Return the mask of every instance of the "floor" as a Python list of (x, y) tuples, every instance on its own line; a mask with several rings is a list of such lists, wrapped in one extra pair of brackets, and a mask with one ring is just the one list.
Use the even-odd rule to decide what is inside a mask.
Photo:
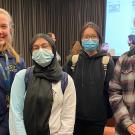
[(115, 130), (114, 125), (115, 127), (115, 122), (114, 118), (112, 118), (107, 121), (107, 125), (104, 130), (104, 135), (114, 135), (115, 134)]
[(105, 127), (104, 134), (105, 135), (114, 135), (115, 134), (115, 130), (114, 127)]

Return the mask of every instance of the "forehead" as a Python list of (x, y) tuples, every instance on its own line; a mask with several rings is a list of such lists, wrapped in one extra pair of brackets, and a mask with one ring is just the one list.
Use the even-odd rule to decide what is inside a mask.
[(97, 33), (93, 28), (89, 27), (87, 28), (83, 31), (83, 35), (97, 35)]
[(37, 45), (40, 44), (38, 45), (45, 43), (49, 43), (46, 39), (42, 38), (37, 38), (35, 42), (33, 43)]
[(0, 12), (0, 23), (3, 24), (9, 24), (10, 22), (9, 18), (7, 18), (9, 17), (4, 14), (1, 14)]

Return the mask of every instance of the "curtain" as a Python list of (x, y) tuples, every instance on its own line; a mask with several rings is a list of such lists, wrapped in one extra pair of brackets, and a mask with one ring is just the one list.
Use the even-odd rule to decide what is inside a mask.
[(105, 14), (105, 10), (106, 0), (0, 0), (0, 8), (3, 8), (10, 12), (13, 18), (14, 22), (14, 42), (13, 46), (21, 56), (25, 59), (26, 63), (28, 66), (32, 64), (31, 55), (29, 51), (30, 43), (33, 36), (37, 33), (46, 33), (51, 32), (55, 33), (56, 37), (56, 44), (58, 52), (60, 55), (62, 59), (61, 63), (62, 65), (65, 63), (66, 57), (69, 54), (73, 41), (79, 40), (79, 34), (81, 29), (86, 22), (91, 21), (95, 22), (101, 29), (104, 39), (104, 34)]

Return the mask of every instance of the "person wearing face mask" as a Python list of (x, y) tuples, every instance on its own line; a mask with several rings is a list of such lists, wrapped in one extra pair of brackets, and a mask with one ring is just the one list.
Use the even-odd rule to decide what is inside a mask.
[(20, 70), (26, 67), (24, 61), (14, 49), (12, 46), (13, 40), (13, 21), (11, 15), (5, 10), (1, 8), (0, 9), (0, 135), (9, 135), (8, 117), (9, 111), (9, 99), (11, 87), (15, 74)]
[[(108, 117), (111, 117), (112, 113), (110, 109), (108, 95), (108, 88), (109, 82), (113, 75), (113, 71), (114, 65), (112, 59), (110, 58), (109, 62), (107, 65), (106, 77), (104, 70), (102, 62), (102, 57), (108, 55), (104, 52), (100, 51), (100, 45), (102, 44), (102, 40), (99, 28), (96, 24), (92, 22), (88, 22), (82, 29), (80, 35), (80, 39), (83, 49), (79, 55), (79, 57), (73, 72), (73, 77), (76, 89), (77, 98), (76, 115), (76, 119), (74, 131), (74, 135), (103, 135), (105, 125)], [(68, 62), (67, 65), (68, 67)]]
[(68, 81), (64, 93), (63, 92), (61, 86), (62, 75), (63, 71), (56, 58), (56, 49), (54, 41), (47, 34), (39, 33), (34, 36), (32, 41), (31, 46), (32, 57), (34, 65), (31, 67), (33, 68), (32, 75), (29, 79), (29, 85), (26, 86), (25, 79), (26, 69), (22, 70), (16, 74), (11, 90), (10, 108), (9, 119), (10, 135), (72, 135), (74, 126), (75, 119), (76, 99), (76, 94), (74, 84), (72, 79), (68, 74)]

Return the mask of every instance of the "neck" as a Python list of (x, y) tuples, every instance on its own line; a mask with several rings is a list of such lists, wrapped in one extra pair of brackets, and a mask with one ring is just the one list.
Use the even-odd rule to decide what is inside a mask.
[(89, 56), (93, 56), (93, 55), (97, 54), (97, 50), (93, 50), (95, 51), (87, 52), (86, 52)]

